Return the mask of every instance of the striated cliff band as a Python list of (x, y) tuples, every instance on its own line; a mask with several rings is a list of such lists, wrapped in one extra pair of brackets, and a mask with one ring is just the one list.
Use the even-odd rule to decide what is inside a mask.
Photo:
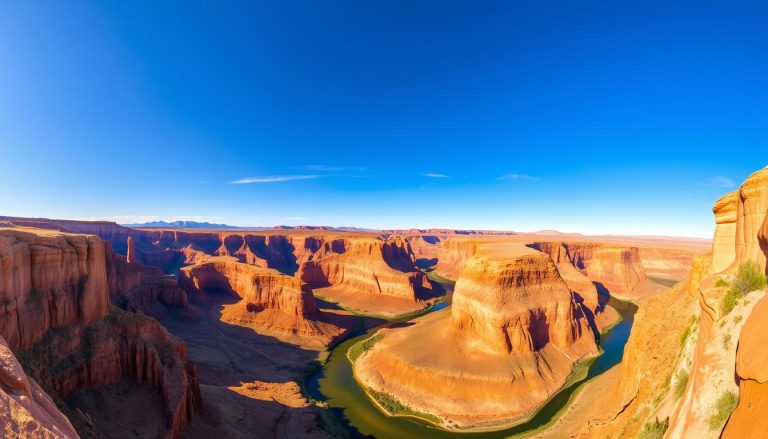
[[(32, 379), (59, 402), (81, 435), (99, 437), (108, 434), (113, 426), (94, 421), (94, 417), (63, 401), (79, 389), (95, 389), (127, 379), (147, 385), (160, 396), (160, 407), (151, 408), (161, 413), (160, 420), (153, 428), (155, 436), (177, 438), (201, 402), (194, 366), (186, 360), (185, 345), (170, 334), (155, 320), (110, 306), (109, 279), (107, 269), (107, 251), (102, 240), (95, 236), (69, 234), (55, 231), (5, 226), (0, 229), (0, 297), (2, 304), (0, 315), (0, 333)], [(45, 407), (47, 402), (37, 393), (33, 396)], [(46, 408), (50, 421), (56, 415)], [(32, 385), (27, 391), (37, 391)]]

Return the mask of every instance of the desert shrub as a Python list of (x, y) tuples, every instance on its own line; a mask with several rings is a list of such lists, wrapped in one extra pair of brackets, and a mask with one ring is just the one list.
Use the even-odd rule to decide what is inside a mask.
[(691, 335), (692, 331), (692, 326), (688, 326), (683, 332), (681, 335), (680, 340), (680, 348), (684, 347), (689, 336)]
[(728, 419), (738, 403), (738, 395), (733, 392), (726, 392), (717, 400), (715, 408), (717, 412), (708, 419), (708, 423), (711, 430), (718, 430)]
[(753, 261), (747, 261), (739, 266), (736, 274), (729, 286), (726, 294), (721, 301), (720, 310), (722, 315), (727, 315), (735, 307), (739, 300), (749, 292), (764, 289), (768, 282), (759, 265)]
[(669, 419), (668, 417), (661, 421), (657, 418), (652, 422), (646, 423), (643, 427), (638, 436), (638, 439), (659, 439), (663, 438), (664, 434), (668, 428), (669, 424)]
[(736, 315), (733, 319), (733, 323), (736, 324), (740, 323), (743, 319), (743, 316), (741, 315)]
[(719, 278), (715, 283), (715, 286), (718, 287), (728, 287), (729, 285), (727, 281), (723, 278)]
[(729, 291), (732, 294), (738, 297), (742, 297), (752, 291), (761, 290), (765, 288), (768, 282), (765, 275), (758, 264), (754, 261), (747, 261), (739, 266), (737, 273), (730, 286)]
[(722, 344), (723, 342), (723, 347), (724, 349), (728, 349), (730, 346), (731, 338), (731, 334), (724, 334), (723, 337)]
[(689, 379), (689, 372), (684, 370), (680, 370), (676, 376), (674, 387), (674, 394), (676, 398), (680, 398), (683, 394), (687, 386)]

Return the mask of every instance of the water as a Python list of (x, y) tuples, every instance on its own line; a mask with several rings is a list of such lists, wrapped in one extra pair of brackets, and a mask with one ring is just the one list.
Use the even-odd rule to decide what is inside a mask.
[[(582, 370), (588, 368), (576, 381), (560, 391), (551, 399), (528, 421), (517, 426), (493, 432), (459, 433), (442, 430), (423, 420), (405, 417), (390, 417), (381, 412), (370, 400), (354, 379), (351, 364), (346, 356), (347, 350), (354, 344), (384, 326), (399, 323), (394, 321), (370, 329), (364, 334), (346, 341), (334, 348), (323, 370), (308, 383), (308, 390), (313, 397), (326, 402), (332, 411), (354, 438), (452, 438), (482, 439), (516, 437), (525, 437), (552, 423), (568, 405), (575, 392), (587, 381), (601, 374), (621, 362), (624, 346), (628, 339), (637, 307), (631, 303), (611, 298), (608, 303), (620, 313), (622, 320), (602, 337), (600, 345), (603, 351), (602, 355), (581, 364)], [(447, 301), (434, 307), (430, 312), (449, 312)], [(398, 322), (415, 318), (411, 317)]]

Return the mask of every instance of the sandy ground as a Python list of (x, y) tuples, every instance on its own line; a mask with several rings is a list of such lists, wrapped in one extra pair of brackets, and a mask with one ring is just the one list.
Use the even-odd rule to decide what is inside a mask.
[(83, 438), (95, 437), (120, 439), (125, 438), (144, 438), (151, 439), (163, 437), (165, 430), (164, 410), (162, 399), (152, 388), (144, 384), (138, 384), (132, 380), (127, 379), (116, 383), (89, 389), (82, 389), (75, 392), (66, 399), (70, 407), (75, 407), (91, 418), (97, 434), (87, 431), (79, 431)]

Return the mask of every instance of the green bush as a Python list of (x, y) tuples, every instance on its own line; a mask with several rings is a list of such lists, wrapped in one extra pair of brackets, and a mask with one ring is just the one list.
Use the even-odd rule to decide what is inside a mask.
[(384, 335), (380, 330), (372, 336), (362, 341), (358, 342), (351, 346), (347, 352), (347, 356), (353, 363), (365, 352), (369, 351)]
[(728, 419), (738, 403), (738, 395), (733, 392), (727, 392), (718, 399), (716, 406), (716, 413), (708, 419), (708, 423), (711, 430), (718, 430)]
[(674, 388), (674, 392), (675, 398), (680, 398), (683, 394), (687, 386), (689, 379), (689, 372), (685, 371), (686, 370), (681, 370), (676, 377)]
[(724, 349), (728, 349), (730, 346), (731, 338), (731, 334), (724, 334), (722, 344), (723, 342), (723, 347)]
[(752, 291), (761, 290), (765, 288), (767, 283), (766, 276), (755, 261), (747, 261), (739, 266), (737, 273), (730, 285), (729, 292), (739, 298)]
[(747, 261), (739, 266), (736, 275), (730, 284), (726, 294), (721, 301), (720, 310), (723, 315), (727, 315), (735, 306), (741, 298), (751, 291), (761, 290), (765, 288), (768, 282), (765, 275), (762, 271), (757, 263), (753, 261)]
[(728, 287), (729, 285), (727, 281), (723, 278), (719, 278), (715, 283), (715, 286), (718, 287)]
[(662, 439), (669, 425), (669, 419), (668, 417), (661, 421), (657, 418), (652, 422), (646, 423), (643, 427), (638, 436), (638, 439)]

